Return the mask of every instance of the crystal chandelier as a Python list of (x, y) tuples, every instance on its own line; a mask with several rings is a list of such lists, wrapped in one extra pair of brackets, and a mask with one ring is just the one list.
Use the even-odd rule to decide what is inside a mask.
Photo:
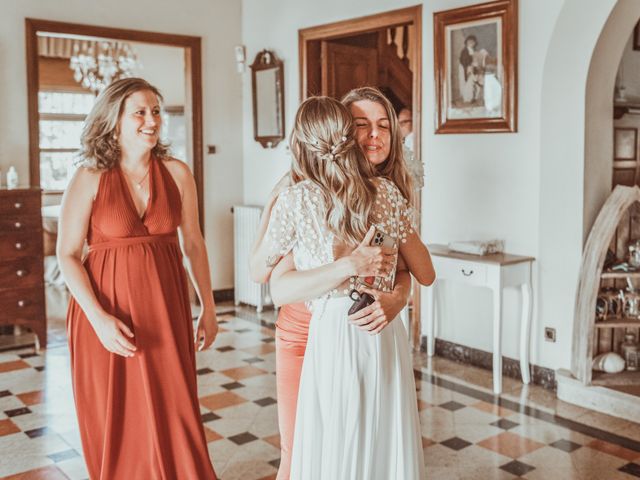
[(75, 42), (73, 46), (73, 53), (70, 59), (70, 67), (74, 72), (74, 79), (84, 87), (96, 93), (100, 92), (113, 81), (122, 78), (132, 77), (134, 68), (139, 65), (136, 54), (128, 43), (102, 41), (88, 42)]

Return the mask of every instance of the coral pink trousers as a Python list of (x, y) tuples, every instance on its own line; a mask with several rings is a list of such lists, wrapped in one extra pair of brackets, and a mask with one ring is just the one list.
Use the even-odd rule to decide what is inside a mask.
[(288, 480), (290, 476), (291, 460), (297, 403), (301, 371), (304, 358), (311, 314), (304, 303), (284, 305), (280, 310), (276, 324), (276, 374), (278, 405), (278, 416), (280, 435), (281, 457), (277, 480)]

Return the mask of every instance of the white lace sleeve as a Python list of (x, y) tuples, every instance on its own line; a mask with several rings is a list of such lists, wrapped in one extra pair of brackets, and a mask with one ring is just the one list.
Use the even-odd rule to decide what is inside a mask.
[(400, 191), (393, 182), (385, 178), (376, 178), (377, 191), (376, 200), (373, 212), (373, 220), (383, 232), (406, 243), (406, 237), (415, 231), (416, 227), (416, 211), (402, 195)]
[(295, 214), (293, 193), (291, 189), (287, 189), (280, 194), (277, 199), (272, 211), (267, 232), (267, 238), (269, 239), (271, 250), (282, 256), (286, 255), (293, 247), (297, 238), (295, 224)]
[(418, 213), (415, 207), (408, 202), (401, 194), (399, 202), (400, 204), (400, 223), (399, 227), (400, 231), (400, 236), (403, 242), (406, 241), (406, 236), (413, 233), (417, 230), (418, 220)]

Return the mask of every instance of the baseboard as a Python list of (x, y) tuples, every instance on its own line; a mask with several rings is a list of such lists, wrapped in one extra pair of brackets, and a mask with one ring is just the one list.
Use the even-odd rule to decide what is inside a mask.
[[(440, 339), (436, 339), (435, 354), (442, 357), (458, 362), (478, 367), (492, 371), (492, 353)], [(550, 390), (555, 391), (557, 386), (555, 375), (555, 371), (551, 369), (531, 364), (531, 382), (544, 388)], [(503, 356), (503, 375), (512, 378), (521, 379), (520, 361)], [(421, 350), (426, 352), (427, 348), (427, 337), (423, 335), (421, 345)]]
[(226, 289), (213, 290), (214, 301), (217, 303), (222, 302), (234, 301), (234, 297), (235, 297), (233, 288), (229, 288)]

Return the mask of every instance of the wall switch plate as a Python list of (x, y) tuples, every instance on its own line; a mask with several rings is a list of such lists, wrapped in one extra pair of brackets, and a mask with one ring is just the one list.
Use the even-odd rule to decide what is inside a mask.
[(556, 329), (554, 328), (549, 327), (545, 327), (544, 333), (545, 341), (556, 343)]

